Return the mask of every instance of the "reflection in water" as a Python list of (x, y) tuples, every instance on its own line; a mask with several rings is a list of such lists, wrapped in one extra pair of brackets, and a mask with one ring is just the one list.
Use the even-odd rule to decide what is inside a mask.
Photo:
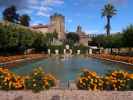
[(50, 73), (56, 76), (57, 79), (62, 80), (71, 80), (76, 79), (77, 75), (80, 73), (81, 69), (85, 68), (90, 70), (95, 71), (99, 74), (105, 75), (104, 74), (111, 70), (119, 70), (119, 69), (123, 70), (127, 70), (129, 72), (133, 72), (133, 66), (129, 67), (127, 65), (105, 61), (93, 58), (81, 56), (71, 56), (73, 57), (65, 58), (65, 59), (62, 57), (49, 57), (49, 58), (36, 61), (22, 63), (13, 68), (11, 68), (11, 70), (17, 73), (22, 75), (29, 74), (33, 69), (38, 67), (38, 66), (43, 68), (46, 73)]

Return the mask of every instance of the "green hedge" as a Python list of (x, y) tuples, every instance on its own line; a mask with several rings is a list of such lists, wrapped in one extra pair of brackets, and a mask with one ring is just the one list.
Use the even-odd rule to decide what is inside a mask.
[[(87, 52), (88, 48), (88, 47), (80, 45), (81, 46), (71, 46), (70, 49), (72, 49), (74, 55), (75, 54), (77, 53), (77, 50), (81, 50), (81, 54), (85, 54)], [(59, 53), (62, 54), (64, 53), (65, 45), (56, 46), (52, 45), (47, 47), (51, 50), (51, 53), (55, 53), (56, 48), (58, 51), (59, 49)]]

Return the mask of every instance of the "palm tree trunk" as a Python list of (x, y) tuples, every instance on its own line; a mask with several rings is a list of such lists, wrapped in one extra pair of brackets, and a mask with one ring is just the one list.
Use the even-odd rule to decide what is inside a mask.
[(106, 28), (107, 32), (107, 36), (111, 35), (110, 34), (110, 18), (111, 17), (107, 16), (107, 24)]

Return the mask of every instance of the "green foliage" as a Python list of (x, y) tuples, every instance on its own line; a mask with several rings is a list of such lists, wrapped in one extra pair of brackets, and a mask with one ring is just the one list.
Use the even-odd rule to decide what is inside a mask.
[(123, 38), (122, 36), (123, 43), (125, 47), (133, 47), (133, 25), (129, 25), (126, 29), (123, 30)]
[(104, 76), (100, 76), (96, 74), (98, 73), (92, 72), (91, 72), (88, 70), (84, 71), (83, 71), (80, 77), (77, 82), (77, 85), (78, 89), (85, 90), (94, 90), (92, 91), (99, 90), (107, 90), (111, 91), (109, 90), (115, 91), (113, 90), (118, 91), (128, 91), (133, 90), (133, 77), (132, 77), (133, 75), (123, 71), (113, 71)]
[(74, 45), (74, 44), (79, 42), (79, 35), (73, 32), (69, 32), (71, 33), (66, 34), (66, 37), (67, 41), (66, 39), (67, 44)]
[(56, 48), (58, 51), (59, 49), (59, 53), (62, 54), (63, 54), (65, 46), (64, 48), (64, 45), (57, 46), (51, 45), (48, 46), (48, 47), (51, 51), (51, 53), (55, 53)]
[(18, 16), (16, 12), (17, 10), (15, 6), (13, 5), (7, 8), (3, 11), (3, 19), (10, 22), (16, 22), (14, 21), (18, 20)]
[(3, 18), (6, 22), (7, 21), (15, 23), (19, 23), (24, 26), (29, 26), (30, 22), (30, 16), (26, 14), (21, 15), (21, 17), (18, 13), (17, 15), (17, 10), (16, 6), (12, 5), (12, 6), (5, 8), (3, 12)]
[[(74, 55), (75, 54), (77, 53), (77, 50), (81, 50), (81, 54), (85, 54), (88, 49), (88, 47), (81, 45), (77, 46), (70, 46), (70, 50), (71, 48)], [(51, 53), (55, 53), (55, 50), (59, 50), (59, 53), (62, 54), (64, 53), (65, 46), (63, 45), (56, 46), (54, 45), (49, 45), (48, 47), (51, 51)]]
[(87, 52), (88, 48), (88, 47), (81, 45), (77, 46), (74, 46), (72, 49), (74, 54), (76, 54), (78, 49), (79, 50), (81, 51), (81, 54), (85, 54)]
[(106, 4), (102, 10), (102, 16), (105, 17), (106, 17), (107, 21), (107, 23), (105, 27), (106, 31), (107, 31), (107, 35), (110, 35), (110, 28), (111, 30), (110, 20), (112, 17), (112, 16), (116, 15), (116, 11), (115, 7), (111, 4), (107, 4), (107, 6)]
[(6, 49), (7, 48), (11, 48), (17, 46), (19, 40), (18, 37), (19, 37), (18, 34), (15, 33), (13, 29), (12, 31), (12, 28), (7, 26), (2, 26), (4, 25), (0, 24), (0, 48)]
[(35, 34), (34, 38), (35, 36), (35, 40), (32, 47), (35, 48), (36, 51), (47, 51), (47, 44), (46, 46), (47, 42), (45, 41), (47, 41), (46, 37), (41, 33), (37, 33), (39, 34)]
[(58, 33), (56, 33), (56, 31), (52, 33), (46, 33), (46, 37), (47, 45), (51, 45), (53, 43), (54, 39), (58, 39)]
[(16, 48), (17, 49), (13, 51), (19, 51), (17, 50), (23, 51), (29, 48), (34, 48), (38, 50), (39, 49), (43, 50), (46, 49), (46, 42), (47, 44), (46, 37), (41, 33), (33, 31), (26, 27), (24, 27), (20, 25), (7, 22), (3, 22), (1, 23), (0, 24), (0, 50), (4, 50), (2, 51), (6, 52), (12, 49), (12, 48)]
[(34, 37), (32, 32), (28, 29), (24, 30), (26, 29), (19, 29), (17, 34), (19, 34), (19, 45), (25, 48), (31, 47), (34, 41), (34, 38), (36, 37)]
[(116, 9), (115, 8), (112, 4), (108, 3), (110, 4), (106, 4), (102, 10), (102, 16), (112, 17), (112, 16), (116, 15)]
[(36, 68), (27, 80), (26, 78), (25, 85), (27, 89), (32, 89), (34, 92), (38, 92), (44, 89), (44, 81), (43, 80), (44, 74), (42, 70), (43, 69), (38, 68), (37, 70)]
[(29, 26), (30, 22), (29, 24), (30, 18), (27, 14), (23, 14), (25, 15), (20, 16), (20, 24), (25, 26)]
[(0, 90), (25, 90), (23, 89), (33, 90), (35, 92), (40, 92), (40, 91), (45, 89), (49, 89), (54, 86), (56, 85), (56, 81), (55, 77), (50, 74), (44, 74), (43, 70), (40, 68), (35, 69), (29, 76), (19, 76), (11, 72), (7, 69), (2, 67), (0, 67)]
[(111, 36), (100, 35), (92, 39), (94, 40), (92, 42), (96, 44), (98, 47), (111, 48), (119, 48), (123, 47), (122, 34), (120, 33), (116, 33), (118, 34), (109, 35)]

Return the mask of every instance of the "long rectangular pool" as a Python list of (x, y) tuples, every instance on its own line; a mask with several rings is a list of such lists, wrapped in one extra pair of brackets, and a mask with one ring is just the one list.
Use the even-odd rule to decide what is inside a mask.
[(32, 61), (28, 61), (18, 64), (11, 68), (9, 69), (12, 71), (20, 75), (26, 75), (30, 73), (34, 68), (41, 67), (43, 70), (44, 68), (45, 73), (50, 73), (54, 75), (59, 80), (65, 81), (68, 80), (75, 80), (76, 78), (80, 73), (82, 69), (86, 68), (90, 70), (90, 71), (94, 71), (101, 75), (103, 75), (107, 73), (108, 71), (115, 70), (124, 70), (129, 72), (133, 72), (133, 66), (131, 66), (119, 63), (112, 62), (98, 59), (89, 57), (79, 56), (72, 56), (74, 57), (65, 58), (67, 59), (55, 57), (50, 57), (46, 59), (36, 60)]

